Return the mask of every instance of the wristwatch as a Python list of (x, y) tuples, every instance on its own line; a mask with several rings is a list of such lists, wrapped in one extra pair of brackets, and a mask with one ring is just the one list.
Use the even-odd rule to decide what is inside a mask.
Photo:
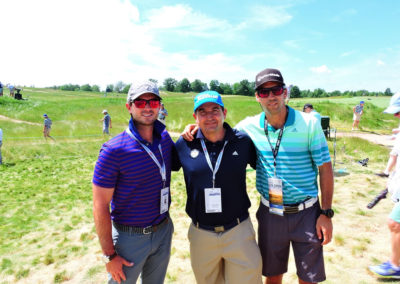
[(117, 253), (115, 252), (111, 255), (103, 255), (102, 258), (103, 262), (106, 264), (108, 263), (117, 256)]
[(329, 218), (332, 218), (334, 215), (334, 211), (330, 208), (325, 210), (321, 209), (320, 213), (324, 215)]

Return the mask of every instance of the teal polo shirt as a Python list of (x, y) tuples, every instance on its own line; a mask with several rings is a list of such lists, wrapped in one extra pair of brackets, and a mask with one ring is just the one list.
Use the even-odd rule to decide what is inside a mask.
[[(318, 196), (318, 185), (317, 181), (318, 171), (318, 167), (330, 161), (330, 157), (327, 142), (319, 122), (315, 117), (288, 107), (288, 116), (284, 127), (283, 134), (277, 158), (276, 176), (283, 180), (283, 201), (285, 205), (295, 204), (303, 201), (309, 197), (314, 197)], [(265, 116), (264, 112), (255, 116), (246, 118), (240, 122), (235, 128), (248, 134), (256, 147), (257, 157), (256, 185), (257, 189), (264, 198), (269, 199), (268, 177), (274, 177), (274, 160), (272, 151), (264, 130)], [(269, 138), (273, 147), (275, 147), (280, 130), (268, 125)]]

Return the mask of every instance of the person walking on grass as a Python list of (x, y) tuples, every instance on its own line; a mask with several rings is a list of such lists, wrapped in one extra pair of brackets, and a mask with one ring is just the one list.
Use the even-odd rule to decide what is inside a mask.
[[(387, 186), (389, 191), (392, 195), (392, 200), (395, 204), (389, 216), (388, 223), (391, 239), (390, 241), (391, 245), (391, 255), (389, 260), (379, 265), (371, 266), (370, 265), (369, 270), (381, 277), (387, 277), (400, 279), (400, 201), (400, 162), (399, 158), (400, 152), (400, 136), (397, 135), (392, 151), (390, 153), (390, 157), (389, 161), (392, 160), (391, 165), (395, 167), (394, 171), (391, 174)], [(389, 113), (400, 119), (400, 93), (398, 93), (392, 97), (389, 107), (383, 113)]]
[(110, 115), (109, 115), (107, 110), (103, 110), (103, 112), (102, 112), (104, 116), (103, 119), (100, 120), (100, 122), (103, 122), (103, 135), (108, 134), (106, 135), (110, 135), (109, 128), (112, 128), (112, 123)]
[[(331, 242), (333, 229), (331, 217), (335, 214), (331, 208), (334, 188), (333, 173), (327, 142), (320, 124), (315, 117), (293, 109), (285, 104), (286, 92), (284, 80), (279, 70), (269, 68), (257, 73), (255, 83), (255, 98), (262, 108), (263, 112), (257, 116), (246, 118), (237, 124), (235, 128), (247, 133), (255, 145), (257, 153), (256, 186), (261, 195), (261, 201), (256, 215), (258, 220), (258, 242), (262, 256), (263, 268), (262, 274), (267, 277), (266, 284), (282, 284), (283, 274), (287, 272), (290, 246), (292, 246), (300, 284), (320, 282), (326, 280), (323, 255), (323, 246)], [(193, 139), (192, 127), (185, 127), (184, 138)], [(318, 197), (318, 173), (321, 193), (321, 202)]]
[(161, 103), (161, 107), (159, 113), (158, 118), (165, 126), (166, 122), (165, 122), (167, 115), (168, 117), (168, 112), (163, 103)]
[(352, 130), (354, 130), (359, 129), (359, 125), (361, 118), (362, 114), (363, 116), (364, 101), (360, 101), (360, 103), (353, 108), (353, 121)]
[(46, 140), (47, 142), (47, 138), (51, 138), (54, 142), (55, 140), (50, 134), (52, 123), (51, 119), (49, 118), (47, 114), (45, 114), (43, 115), (44, 119), (44, 126), (43, 131), (44, 137)]
[(174, 144), (164, 125), (157, 120), (161, 99), (158, 88), (153, 82), (148, 81), (140, 85), (131, 85), (127, 97), (126, 107), (131, 117), (128, 128), (124, 131), (111, 139), (102, 146), (95, 167), (93, 178), (93, 211), (95, 225), (109, 276), (109, 283), (135, 283), (140, 275), (143, 284), (163, 284), (170, 257), (172, 235), (174, 230), (173, 224), (169, 215), (170, 197), (171, 157)]
[(245, 284), (253, 284), (262, 283), (261, 272), (262, 265), (260, 252), (255, 239), (255, 234), (248, 210), (251, 204), (246, 191), (246, 168), (248, 164), (256, 169), (256, 154), (254, 146), (248, 135), (233, 129), (225, 121), (227, 110), (224, 106), (220, 94), (214, 91), (205, 91), (195, 96), (193, 115), (199, 127), (196, 137), (191, 142), (185, 141), (182, 137), (177, 140), (176, 147), (184, 173), (187, 195), (186, 211), (192, 220), (188, 234), (190, 245), (190, 255), (192, 268), (198, 284), (230, 283)]

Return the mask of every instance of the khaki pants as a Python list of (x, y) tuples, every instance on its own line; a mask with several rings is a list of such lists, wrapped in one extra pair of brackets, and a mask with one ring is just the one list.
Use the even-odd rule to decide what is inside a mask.
[(255, 231), (249, 217), (237, 226), (223, 233), (217, 233), (197, 228), (192, 223), (189, 228), (188, 237), (190, 244), (191, 264), (198, 284), (217, 284), (221, 283), (238, 284), (253, 284), (262, 283), (261, 272), (262, 274), (262, 263), (260, 251), (255, 239)]

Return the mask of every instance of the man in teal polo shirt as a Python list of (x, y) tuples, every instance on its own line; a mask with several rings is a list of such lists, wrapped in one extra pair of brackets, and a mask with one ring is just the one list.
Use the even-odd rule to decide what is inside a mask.
[[(325, 280), (322, 246), (330, 242), (332, 237), (332, 222), (333, 212), (331, 208), (333, 193), (333, 173), (327, 143), (320, 124), (315, 117), (293, 109), (285, 105), (285, 100), (287, 92), (283, 78), (279, 70), (275, 69), (265, 69), (256, 75), (255, 92), (256, 99), (261, 105), (263, 112), (256, 116), (247, 118), (237, 124), (236, 128), (246, 132), (251, 138), (256, 147), (257, 153), (257, 163), (256, 186), (261, 195), (262, 199), (257, 215), (259, 226), (259, 244), (263, 260), (263, 273), (267, 278), (266, 283), (282, 283), (283, 274), (287, 271), (290, 244), (292, 245), (299, 279), (299, 283), (313, 283)], [(321, 189), (321, 206), (318, 199), (318, 185), (317, 180), (318, 172)]]

